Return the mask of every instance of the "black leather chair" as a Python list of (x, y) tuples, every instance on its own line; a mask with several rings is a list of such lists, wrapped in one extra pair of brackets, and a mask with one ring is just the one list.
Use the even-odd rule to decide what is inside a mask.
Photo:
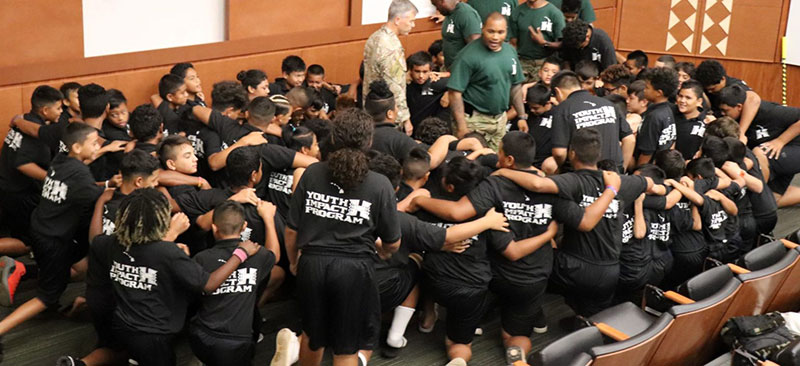
[(788, 249), (781, 241), (774, 241), (756, 248), (742, 256), (737, 262), (742, 267), (749, 272), (737, 273), (736, 277), (742, 282), (742, 287), (733, 302), (727, 310), (718, 328), (722, 328), (722, 323), (731, 317), (756, 315), (765, 313), (788, 276), (794, 268), (800, 256), (800, 252)]
[[(672, 325), (674, 318), (672, 314), (664, 313), (657, 318), (650, 317), (648, 326), (637, 333), (632, 333), (628, 339), (600, 346), (593, 347), (589, 352), (594, 358), (593, 366), (614, 366), (621, 365), (642, 366), (649, 365), (650, 361)], [(624, 313), (629, 314), (623, 319), (612, 319), (613, 321), (620, 320), (632, 331), (639, 329), (647, 315), (640, 309), (631, 303), (626, 303), (633, 306), (630, 311), (620, 312), (620, 317)], [(637, 316), (633, 310), (642, 313)]]
[(592, 363), (592, 356), (588, 353), (592, 347), (598, 346), (604, 343), (603, 337), (600, 331), (595, 327), (586, 327), (573, 332), (553, 342), (540, 351), (528, 356), (528, 363), (533, 366), (584, 366)]
[[(777, 290), (775, 295), (765, 312), (778, 311), (786, 312), (787, 311), (797, 311), (800, 307), (800, 278), (800, 264), (798, 264), (800, 257), (798, 257), (784, 280)], [(783, 245), (792, 251), (800, 253), (797, 243), (790, 240), (782, 239)]]

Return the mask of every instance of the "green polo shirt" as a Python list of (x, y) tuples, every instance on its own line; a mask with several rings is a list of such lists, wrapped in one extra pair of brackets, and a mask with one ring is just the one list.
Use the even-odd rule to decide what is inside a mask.
[(451, 70), (451, 76), (448, 82), (448, 89), (462, 92), (464, 101), (470, 104), (481, 113), (492, 115), (500, 114), (508, 110), (510, 102), (510, 90), (512, 86), (523, 82), (524, 78), (516, 51), (510, 44), (504, 43), (500, 51), (494, 52), (488, 49), (480, 38), (463, 48)]
[(459, 52), (466, 44), (465, 39), (472, 35), (481, 33), (482, 24), (480, 16), (475, 9), (465, 3), (458, 3), (453, 12), (446, 17), (442, 24), (442, 29), (443, 51), (445, 59), (445, 66), (448, 70), (455, 60)]
[[(581, 7), (579, 11), (578, 18), (585, 22), (590, 23), (596, 21), (596, 16), (592, 5), (590, 0), (581, 0)], [(561, 11), (562, 0), (547, 0)]]
[(550, 3), (540, 8), (535, 9), (523, 4), (516, 8), (512, 14), (509, 29), (510, 38), (517, 38), (517, 49), (521, 58), (526, 59), (542, 59), (553, 53), (553, 50), (538, 44), (533, 41), (530, 35), (529, 26), (540, 29), (545, 39), (550, 42), (555, 42), (562, 38), (562, 32), (565, 26), (565, 20), (563, 15), (560, 10)]

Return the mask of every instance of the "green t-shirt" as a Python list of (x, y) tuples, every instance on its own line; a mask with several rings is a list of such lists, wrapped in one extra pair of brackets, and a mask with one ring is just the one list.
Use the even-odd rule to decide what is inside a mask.
[(452, 13), (445, 18), (442, 24), (442, 29), (443, 51), (445, 59), (445, 67), (449, 70), (456, 58), (459, 52), (466, 44), (465, 39), (472, 35), (481, 33), (482, 23), (477, 11), (467, 4), (463, 3), (458, 3)]
[(536, 9), (530, 7), (526, 4), (522, 4), (513, 11), (509, 29), (510, 38), (517, 38), (517, 49), (521, 58), (528, 59), (542, 59), (553, 53), (553, 50), (545, 47), (534, 42), (531, 38), (528, 27), (539, 28), (547, 41), (552, 42), (558, 41), (562, 36), (562, 32), (565, 26), (565, 20), (561, 11), (552, 4), (548, 4), (540, 8)]
[(473, 7), (478, 13), (484, 23), (489, 15), (494, 12), (498, 12), (505, 16), (508, 21), (513, 11), (518, 5), (518, 0), (468, 0), (467, 4)]
[[(592, 22), (596, 21), (596, 16), (592, 5), (590, 0), (581, 0), (581, 8), (579, 11), (578, 18), (588, 23), (592, 23)], [(547, 0), (561, 11), (562, 0)]]
[(512, 86), (524, 82), (524, 77), (516, 51), (509, 43), (504, 43), (500, 51), (494, 52), (488, 49), (480, 38), (465, 46), (459, 55), (451, 70), (451, 74), (448, 84), (448, 89), (462, 92), (464, 101), (470, 104), (481, 113), (495, 115), (507, 111), (510, 104), (510, 90)]

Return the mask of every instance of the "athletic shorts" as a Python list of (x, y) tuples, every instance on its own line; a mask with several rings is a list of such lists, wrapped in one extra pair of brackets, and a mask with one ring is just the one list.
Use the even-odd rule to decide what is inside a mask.
[(190, 347), (195, 356), (207, 366), (252, 366), (254, 351), (254, 341), (251, 339), (243, 339), (235, 337), (223, 337), (213, 334), (203, 327), (192, 324), (189, 328), (189, 341)]
[(483, 316), (489, 308), (489, 303), (488, 288), (478, 288), (465, 286), (452, 283), (445, 281), (438, 281), (431, 279), (428, 283), (430, 287), (430, 291), (435, 301), (447, 309), (446, 324), (446, 332), (447, 338), (455, 343), (464, 344), (470, 344), (473, 339), (475, 331), (479, 324)]
[(373, 350), (378, 343), (380, 327), (380, 299), (372, 261), (365, 257), (349, 257), (331, 254), (318, 254), (305, 250), (298, 263), (297, 285), (298, 299), (300, 303), (303, 332), (309, 337), (310, 349), (316, 350), (322, 347), (332, 348), (334, 355), (348, 355), (355, 354), (360, 350)]
[(769, 186), (774, 193), (783, 195), (791, 183), (795, 175), (800, 172), (800, 164), (797, 163), (800, 161), (800, 145), (786, 145), (782, 150), (778, 159), (769, 159), (770, 175), (770, 179)]
[(574, 310), (576, 314), (588, 317), (610, 306), (612, 302), (620, 273), (619, 263), (607, 264), (597, 264), (588, 262), (569, 254), (557, 250), (553, 272), (550, 278), (550, 284), (554, 291), (561, 293), (565, 298), (565, 302)]
[(31, 246), (30, 228), (31, 214), (38, 204), (40, 193), (34, 192), (6, 192), (0, 188), (0, 211), (2, 209), (0, 225), (10, 233), (10, 236), (21, 240), (27, 245)]
[(113, 315), (116, 308), (116, 302), (113, 292), (113, 288), (106, 288), (95, 286), (86, 286), (86, 299), (94, 327), (97, 334), (97, 344), (96, 348), (104, 348), (119, 349), (123, 346), (118, 341), (112, 328)]
[(776, 213), (762, 217), (757, 217), (755, 218), (757, 230), (757, 234), (772, 235), (774, 229), (777, 223), (778, 218)]
[(71, 266), (85, 256), (85, 251), (77, 244), (73, 242), (65, 242), (59, 239), (41, 235), (34, 231), (31, 235), (33, 239), (31, 247), (37, 264), (39, 268), (37, 291), (37, 298), (43, 302), (46, 306), (51, 307), (58, 306), (58, 301), (65, 290), (70, 280), (70, 272)]
[(420, 270), (417, 264), (413, 260), (409, 260), (406, 266), (401, 268), (392, 268), (376, 271), (376, 278), (380, 295), (381, 312), (387, 312), (402, 304), (408, 296), (418, 281)]
[(501, 277), (495, 276), (490, 284), (490, 289), (497, 297), (500, 304), (501, 312), (501, 321), (503, 330), (511, 336), (523, 336), (527, 337), (531, 336), (534, 327), (537, 319), (542, 310), (542, 301), (547, 285), (547, 280), (538, 281), (532, 284), (515, 284)]
[(662, 288), (666, 290), (671, 290), (703, 271), (703, 267), (705, 260), (708, 256), (708, 248), (702, 248), (702, 249), (690, 252), (672, 252), (673, 262), (672, 270), (667, 275), (663, 282)]
[(756, 246), (756, 242), (758, 238), (757, 228), (757, 224), (755, 219), (752, 213), (747, 213), (741, 214), (741, 212), (738, 216), (739, 222), (739, 232), (742, 242), (742, 248), (741, 248), (743, 252), (748, 252)]
[(174, 352), (174, 334), (157, 334), (140, 332), (128, 329), (115, 323), (114, 329), (117, 339), (121, 340), (131, 359), (135, 360), (139, 365), (158, 366), (176, 366), (176, 356)]

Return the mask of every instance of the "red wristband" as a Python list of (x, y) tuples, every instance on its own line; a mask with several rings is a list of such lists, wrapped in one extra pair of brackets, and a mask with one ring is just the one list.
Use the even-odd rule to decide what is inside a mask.
[(233, 251), (233, 255), (239, 258), (240, 260), (240, 262), (244, 262), (247, 260), (248, 256), (247, 252), (242, 248), (240, 246)]

